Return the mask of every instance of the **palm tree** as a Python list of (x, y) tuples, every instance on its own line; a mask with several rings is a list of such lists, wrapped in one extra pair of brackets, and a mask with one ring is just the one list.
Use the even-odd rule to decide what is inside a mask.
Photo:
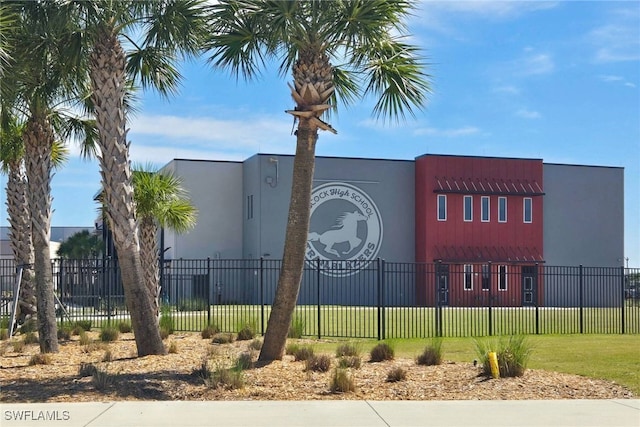
[[(20, 123), (6, 108), (2, 108), (0, 115), (0, 170), (8, 176), (6, 191), (8, 219), (10, 225), (9, 240), (16, 266), (30, 266), (34, 261), (34, 257), (31, 234), (31, 225), (27, 191), (27, 179), (24, 166), (24, 147), (23, 136), (25, 129), (24, 123)], [(16, 318), (20, 324), (28, 317), (35, 315), (37, 311), (37, 302), (33, 271), (30, 267), (23, 269), (18, 302), (18, 310)], [(64, 164), (68, 157), (68, 149), (60, 142), (56, 142), (52, 148), (52, 159), (53, 167), (58, 168)]]
[(141, 247), (140, 251), (145, 283), (150, 293), (154, 305), (156, 317), (159, 313), (159, 298), (160, 292), (157, 235), (158, 235), (158, 226), (172, 229), (179, 233), (185, 232), (195, 226), (197, 210), (191, 203), (186, 192), (181, 185), (181, 181), (170, 173), (156, 170), (151, 165), (134, 167), (133, 175), (134, 197), (139, 224), (140, 240)]
[[(84, 38), (82, 45), (88, 50), (91, 95), (99, 136), (99, 156), (103, 190), (102, 201), (118, 255), (126, 301), (131, 315), (138, 355), (164, 354), (165, 350), (154, 314), (153, 302), (145, 285), (140, 256), (138, 226), (135, 216), (135, 206), (127, 136), (127, 118), (126, 97), (128, 93), (128, 83), (133, 79), (144, 87), (152, 87), (167, 95), (175, 91), (180, 75), (175, 66), (180, 55), (191, 55), (197, 53), (207, 29), (202, 0), (173, 0), (153, 1), (141, 0), (88, 2), (79, 0), (68, 2), (67, 14), (81, 27)], [(123, 47), (131, 47), (126, 52)]]
[(53, 163), (53, 148), (57, 139), (65, 139), (58, 131), (54, 112), (59, 105), (77, 94), (76, 61), (72, 58), (64, 55), (64, 51), (58, 48), (69, 42), (64, 29), (58, 26), (63, 17), (58, 2), (34, 2), (4, 1), (3, 6), (18, 19), (9, 37), (12, 41), (8, 56), (12, 59), (1, 81), (3, 109), (7, 108), (24, 122), (23, 139), (29, 213), (31, 237), (37, 298), (38, 326), (40, 349), (43, 353), (58, 351), (57, 330), (55, 319), (54, 290), (53, 286), (49, 247), (51, 216), (51, 196), (50, 187)]
[(269, 59), (279, 60), (281, 76), (292, 71), (294, 84), (290, 88), (296, 108), (286, 111), (298, 121), (296, 134), (297, 138), (293, 170), (293, 180), (283, 258), (277, 289), (262, 348), (259, 358), (265, 361), (282, 358), (289, 326), (298, 295), (304, 264), (305, 245), (307, 241), (316, 144), (319, 129), (335, 133), (334, 128), (319, 118), (327, 111), (335, 108), (338, 98), (347, 104), (370, 94), (379, 98), (373, 109), (374, 117), (397, 120), (425, 104), (430, 85), (416, 47), (402, 41), (401, 35), (405, 30), (403, 21), (411, 12), (414, 6), (411, 0), (339, 0), (333, 1), (311, 0), (268, 1), (260, 0), (221, 0), (212, 5), (212, 33), (208, 42), (213, 65), (229, 70), (236, 76), (254, 78)]

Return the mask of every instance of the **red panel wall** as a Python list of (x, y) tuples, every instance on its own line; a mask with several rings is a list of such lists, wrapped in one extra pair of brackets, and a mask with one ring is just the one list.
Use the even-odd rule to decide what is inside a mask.
[[(517, 272), (516, 262), (522, 264), (522, 254), (535, 255), (539, 261), (543, 254), (543, 196), (524, 193), (494, 194), (488, 190), (483, 193), (450, 193), (434, 192), (445, 181), (458, 184), (474, 182), (526, 182), (539, 184), (541, 192), (543, 184), (543, 164), (541, 159), (518, 159), (426, 155), (416, 159), (416, 262), (431, 263), (439, 259), (451, 263), (443, 254), (443, 248), (451, 248), (445, 254), (461, 263), (485, 263), (490, 261), (496, 264), (507, 264), (505, 257), (512, 258), (513, 267), (508, 267), (510, 271)], [(437, 221), (437, 194), (447, 194), (447, 221)], [(473, 195), (473, 220), (468, 222), (463, 221), (463, 195)], [(481, 198), (484, 194), (490, 197), (490, 222), (481, 222)], [(498, 222), (498, 197), (507, 197), (507, 223)], [(523, 201), (525, 197), (532, 199), (532, 223), (523, 223)], [(418, 301), (431, 300), (426, 289), (418, 289)], [(501, 259), (491, 259), (496, 250), (502, 253)], [(519, 295), (508, 295), (505, 299), (519, 301)], [(524, 256), (531, 264), (535, 263), (530, 256)], [(514, 293), (518, 291), (517, 286), (510, 286)], [(496, 287), (496, 281), (492, 280), (491, 286)], [(498, 192), (494, 185), (493, 192)]]

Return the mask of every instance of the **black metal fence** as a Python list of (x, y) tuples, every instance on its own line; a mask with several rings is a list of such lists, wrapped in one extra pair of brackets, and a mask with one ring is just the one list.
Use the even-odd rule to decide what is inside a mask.
[[(543, 265), (491, 264), (429, 264), (388, 262), (378, 260), (356, 263), (307, 260), (292, 326), (307, 337), (402, 338), (445, 336), (457, 337), (514, 334), (640, 333), (640, 270), (620, 267), (558, 267)], [(268, 259), (223, 260), (219, 259), (181, 260), (166, 261), (161, 271), (161, 297), (165, 314), (173, 317), (176, 330), (199, 331), (209, 324), (215, 324), (224, 331), (235, 332), (247, 323), (264, 333), (277, 285), (281, 261)], [(113, 260), (60, 260), (52, 261), (59, 316), (62, 322), (90, 319), (96, 327), (105, 322), (127, 321), (128, 317), (117, 263)], [(0, 290), (2, 297), (0, 316), (8, 316), (15, 285), (15, 267), (11, 260), (0, 260)]]

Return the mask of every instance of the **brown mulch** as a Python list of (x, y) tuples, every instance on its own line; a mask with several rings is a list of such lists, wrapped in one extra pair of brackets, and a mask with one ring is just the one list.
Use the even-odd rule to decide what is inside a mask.
[[(452, 400), (549, 399), (592, 399), (633, 398), (631, 391), (615, 383), (568, 374), (528, 369), (522, 377), (501, 379), (488, 379), (480, 375), (480, 370), (471, 363), (446, 362), (437, 366), (419, 366), (410, 358), (370, 364), (365, 354), (361, 368), (351, 370), (356, 386), (356, 392), (334, 394), (329, 391), (332, 370), (324, 373), (306, 372), (304, 362), (295, 362), (292, 356), (287, 356), (282, 360), (244, 371), (244, 387), (236, 390), (208, 387), (200, 377), (191, 373), (201, 366), (204, 359), (210, 359), (210, 366), (223, 365), (230, 366), (240, 353), (248, 350), (248, 340), (222, 345), (201, 338), (199, 334), (173, 334), (166, 340), (167, 346), (174, 342), (178, 352), (161, 356), (135, 357), (135, 344), (132, 334), (122, 334), (120, 339), (105, 346), (98, 345), (80, 346), (77, 335), (60, 345), (60, 352), (50, 355), (51, 360), (49, 365), (29, 365), (31, 357), (39, 352), (38, 344), (28, 345), (19, 353), (14, 352), (12, 343), (7, 341), (0, 342), (0, 402), (69, 402), (131, 400), (322, 400), (326, 399), (373, 400)], [(96, 386), (92, 376), (80, 377), (79, 370), (82, 363), (92, 363), (101, 370), (111, 374), (112, 383), (102, 387)], [(388, 372), (395, 367), (405, 368), (407, 375), (404, 381), (392, 383), (386, 381)], [(111, 362), (103, 362), (107, 350), (111, 353)], [(338, 362), (333, 358), (333, 367)]]

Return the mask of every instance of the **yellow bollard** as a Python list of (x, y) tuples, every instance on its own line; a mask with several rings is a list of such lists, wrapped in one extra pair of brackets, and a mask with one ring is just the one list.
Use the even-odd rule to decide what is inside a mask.
[(500, 375), (498, 363), (497, 356), (496, 352), (489, 352), (488, 355), (491, 371), (492, 377), (495, 379), (500, 378)]

